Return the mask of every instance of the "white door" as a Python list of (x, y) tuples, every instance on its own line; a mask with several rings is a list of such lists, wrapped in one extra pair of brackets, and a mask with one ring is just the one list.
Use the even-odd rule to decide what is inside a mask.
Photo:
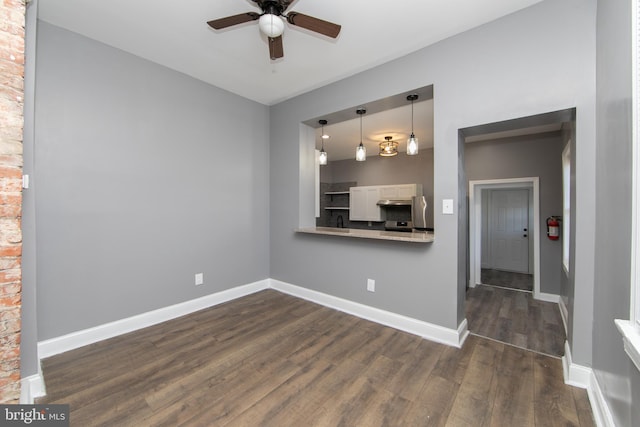
[(525, 189), (491, 190), (489, 210), (489, 242), (491, 254), (492, 267), (496, 269), (524, 273), (529, 273), (529, 190)]

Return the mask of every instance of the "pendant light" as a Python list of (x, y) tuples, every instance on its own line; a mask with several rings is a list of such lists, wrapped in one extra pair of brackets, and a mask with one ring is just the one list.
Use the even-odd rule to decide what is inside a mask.
[(414, 123), (413, 125), (414, 114), (413, 105), (415, 100), (419, 98), (417, 94), (412, 94), (407, 96), (407, 100), (411, 102), (411, 133), (410, 137), (407, 141), (407, 155), (417, 155), (419, 150), (418, 139), (414, 134)]
[(357, 146), (356, 151), (356, 161), (365, 161), (366, 159), (366, 147), (363, 145), (362, 140), (362, 116), (366, 113), (366, 109), (362, 108), (356, 110), (356, 114), (360, 115), (360, 144)]
[(398, 155), (398, 143), (392, 140), (392, 136), (385, 136), (385, 142), (380, 143), (379, 146), (380, 148), (379, 155), (385, 157), (390, 157)]
[(322, 165), (326, 165), (328, 161), (328, 155), (326, 151), (324, 149), (324, 140), (329, 138), (329, 136), (324, 133), (324, 125), (328, 124), (327, 120), (322, 119), (318, 121), (320, 125), (321, 123), (321, 133), (322, 145), (321, 150), (319, 154), (319, 164)]

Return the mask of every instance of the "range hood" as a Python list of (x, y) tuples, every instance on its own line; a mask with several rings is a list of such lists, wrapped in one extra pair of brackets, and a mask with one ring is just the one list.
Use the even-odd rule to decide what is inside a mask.
[(377, 202), (378, 207), (379, 206), (411, 206), (412, 204), (412, 199), (382, 199)]

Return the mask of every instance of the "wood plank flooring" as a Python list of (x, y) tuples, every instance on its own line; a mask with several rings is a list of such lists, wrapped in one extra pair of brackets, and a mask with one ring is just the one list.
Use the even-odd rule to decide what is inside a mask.
[(563, 384), (560, 360), (474, 336), (469, 337), (462, 349), (452, 348), (270, 290), (261, 292), (171, 321), (45, 359), (43, 365), (48, 396), (37, 403), (69, 403), (71, 426), (442, 426), (549, 426), (554, 425), (593, 426), (588, 398), (585, 391)]
[(558, 357), (564, 355), (564, 344), (566, 337), (562, 320), (557, 304), (543, 301), (534, 300), (531, 293), (484, 285), (479, 285), (467, 290), (466, 309), (466, 316), (468, 323), (468, 328), (472, 333), (531, 350)]

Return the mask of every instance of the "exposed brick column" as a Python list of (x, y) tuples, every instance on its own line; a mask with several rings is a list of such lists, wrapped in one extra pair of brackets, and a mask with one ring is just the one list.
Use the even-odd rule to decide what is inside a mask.
[(25, 0), (0, 0), (0, 403), (18, 403), (20, 398), (20, 343), (21, 321), (21, 259), (22, 247), (21, 216), (22, 196), (23, 104)]

